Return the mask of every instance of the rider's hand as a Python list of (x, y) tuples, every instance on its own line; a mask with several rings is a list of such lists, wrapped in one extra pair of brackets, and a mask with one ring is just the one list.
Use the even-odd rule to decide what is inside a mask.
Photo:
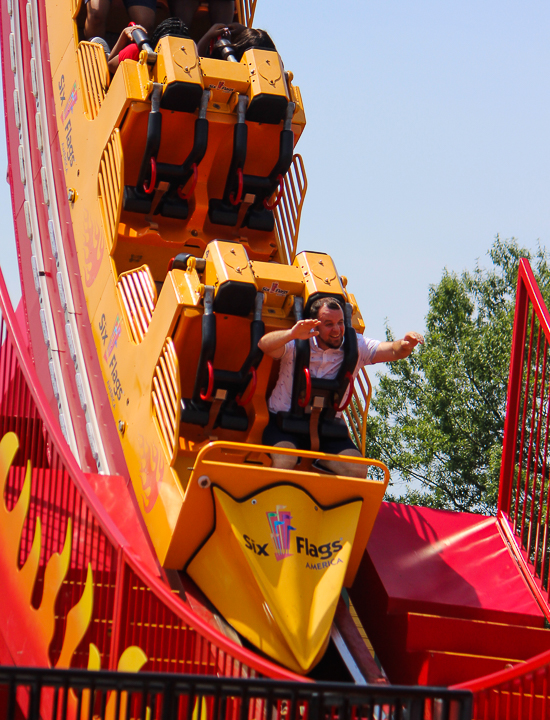
[(292, 339), (308, 339), (311, 337), (317, 336), (319, 332), (317, 328), (321, 323), (318, 319), (305, 319), (297, 322), (292, 329)]
[(398, 342), (399, 346), (396, 353), (400, 359), (404, 359), (410, 355), (415, 347), (419, 344), (424, 344), (424, 338), (419, 332), (407, 332), (402, 339)]
[(226, 31), (230, 31), (228, 25), (221, 23), (216, 23), (210, 27), (201, 40), (207, 40), (216, 39)]
[(147, 30), (142, 26), (144, 25), (130, 25), (122, 31), (126, 36), (130, 42), (133, 42), (132, 34), (134, 30), (143, 30), (143, 31), (147, 36)]
[(227, 26), (230, 31), (233, 38), (236, 39), (246, 28), (245, 26), (239, 23), (233, 22), (235, 23), (231, 23)]

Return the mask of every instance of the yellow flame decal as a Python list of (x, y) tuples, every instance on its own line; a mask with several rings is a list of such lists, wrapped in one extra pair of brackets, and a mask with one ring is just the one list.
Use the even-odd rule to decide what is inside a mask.
[(119, 660), (117, 669), (121, 672), (138, 672), (148, 660), (147, 656), (139, 646), (129, 646), (122, 654)]
[[(72, 542), (72, 522), (68, 520), (64, 545), (61, 553), (55, 553), (48, 559), (44, 573), (44, 586), (40, 605), (36, 610), (31, 603), (39, 567), (42, 544), (42, 521), (37, 517), (32, 545), (23, 567), (19, 569), (19, 557), (22, 534), (31, 499), (31, 463), (27, 464), (24, 482), (18, 499), (12, 510), (8, 511), (4, 497), (9, 472), (19, 447), (19, 441), (14, 432), (8, 432), (0, 441), (0, 565), (3, 579), (17, 608), (17, 619), (21, 628), (25, 628), (34, 661), (44, 666), (51, 666), (49, 658), (49, 648), (55, 632), (55, 604), (60, 590), (69, 568)], [(91, 623), (93, 607), (93, 576), (90, 564), (81, 600), (67, 613), (65, 633), (57, 667), (69, 667), (73, 655)], [(90, 645), (90, 663), (97, 664), (99, 655), (93, 652)]]
[(0, 442), (0, 487), (3, 494), (8, 473), (19, 447), (19, 442), (17, 436), (12, 431), (5, 434)]
[(99, 650), (95, 644), (91, 643), (90, 642), (89, 649), (88, 665), (87, 668), (89, 670), (101, 670), (101, 655)]
[[(0, 526), (4, 531), (2, 535), (2, 546), (17, 567), (18, 563), (19, 546), (25, 520), (28, 510), (30, 498), (30, 486), (31, 468), (29, 463), (21, 492), (16, 504), (10, 512), (5, 505), (4, 493), (9, 471), (19, 447), (18, 437), (10, 431), (0, 440), (0, 496), (2, 500), (0, 504)], [(28, 572), (23, 577), (28, 581)]]
[(43, 596), (41, 604), (37, 612), (41, 625), (45, 629), (44, 636), (49, 646), (53, 637), (55, 628), (55, 615), (54, 610), (56, 599), (69, 567), (71, 550), (72, 526), (70, 518), (67, 524), (66, 536), (63, 549), (61, 554), (55, 553), (50, 557), (45, 571)]
[[(39, 566), (41, 551), (42, 525), (40, 517), (36, 518), (35, 532), (30, 552), (22, 568), (18, 567), (19, 550), (23, 529), (31, 498), (31, 466), (28, 462), (24, 482), (18, 500), (12, 510), (8, 511), (4, 498), (4, 493), (10, 469), (19, 447), (19, 439), (10, 431), (0, 441), (0, 561), (1, 570), (10, 574), (7, 585), (18, 596), (18, 621), (32, 637), (35, 650), (34, 655), (43, 666), (51, 666), (48, 652), (55, 630), (55, 603), (70, 565), (72, 542), (72, 520), (68, 519), (64, 544), (61, 553), (54, 553), (47, 562), (44, 574), (44, 587), (40, 606), (36, 610), (31, 603)], [(66, 624), (62, 647), (56, 666), (60, 668), (69, 667), (74, 654), (92, 622), (94, 593), (92, 566), (89, 562), (83, 594), (77, 604), (70, 609), (66, 616)], [(138, 672), (149, 659), (138, 646), (131, 646), (122, 653), (117, 667), (121, 671)], [(88, 670), (101, 670), (101, 653), (94, 643), (89, 643)], [(116, 709), (116, 694), (112, 693), (107, 706), (110, 711), (109, 717), (113, 717)], [(87, 715), (90, 698), (89, 694), (82, 698), (83, 718)], [(125, 716), (127, 697), (125, 693), (121, 698), (121, 717)], [(76, 702), (76, 696), (71, 693), (71, 701)], [(150, 718), (150, 709), (147, 708), (146, 718)]]
[[(88, 720), (93, 714), (93, 708), (90, 708), (90, 704), (92, 700), (92, 694), (90, 690), (82, 689), (80, 720)], [(101, 670), (101, 653), (95, 644), (91, 643), (90, 642), (89, 647), (88, 664), (87, 669), (91, 671)], [(77, 707), (78, 699), (74, 691), (70, 690), (70, 697), (72, 705), (76, 710)]]
[(89, 562), (86, 582), (82, 596), (76, 605), (71, 609), (67, 615), (66, 629), (62, 649), (56, 667), (58, 668), (69, 667), (71, 659), (88, 628), (92, 619), (93, 605), (93, 575), (91, 565)]
[[(207, 709), (206, 700), (203, 696), (202, 698), (196, 698), (195, 706), (193, 711), (192, 720), (207, 720)], [(200, 700), (200, 706), (198, 705)]]
[[(137, 646), (129, 646), (120, 656), (117, 669), (121, 672), (138, 672), (148, 660), (146, 654)], [(116, 692), (112, 692), (107, 703), (105, 716), (106, 720), (115, 720), (116, 716), (116, 705), (117, 697)], [(122, 692), (120, 696), (120, 707), (118, 717), (121, 719), (126, 718), (126, 712), (128, 697), (128, 692)], [(150, 708), (147, 706), (146, 719), (150, 718)]]
[(20, 583), (25, 590), (25, 599), (30, 603), (32, 598), (34, 587), (39, 565), (41, 546), (41, 522), (39, 516), (36, 520), (35, 532), (32, 545), (31, 550), (23, 566), (19, 572)]

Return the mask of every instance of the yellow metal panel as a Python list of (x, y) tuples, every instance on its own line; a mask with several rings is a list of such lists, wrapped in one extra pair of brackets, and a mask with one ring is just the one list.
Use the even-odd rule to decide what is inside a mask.
[(250, 101), (260, 94), (269, 95), (279, 95), (288, 97), (284, 75), (284, 69), (280, 57), (276, 52), (257, 49), (252, 49), (245, 52), (243, 56), (243, 61), (247, 64), (250, 75)]
[(347, 299), (351, 303), (352, 307), (352, 324), (355, 330), (361, 334), (363, 334), (365, 330), (365, 324), (360, 310), (359, 309), (354, 295), (346, 291)]
[(272, 307), (277, 307), (282, 308), (286, 300), (290, 296), (301, 296), (304, 290), (304, 285), (303, 276), (299, 268), (271, 263), (257, 261), (253, 261), (252, 268), (258, 289), (265, 293), (265, 305)]
[[(371, 531), (389, 479), (389, 472), (383, 464), (375, 460), (342, 456), (342, 461), (382, 471), (385, 480), (363, 479), (323, 474), (313, 471), (286, 471), (260, 465), (250, 459), (256, 453), (268, 452), (264, 446), (224, 442), (214, 442), (207, 445), (199, 452), (187, 488), (185, 502), (179, 522), (175, 530), (165, 562), (166, 567), (180, 568), (184, 566), (200, 544), (206, 539), (214, 524), (213, 507), (208, 494), (202, 490), (198, 480), (204, 476), (237, 498), (241, 498), (273, 484), (290, 481), (298, 484), (317, 499), (323, 506), (331, 506), (359, 498), (364, 500), (357, 534), (345, 580), (346, 587), (352, 583)], [(280, 448), (280, 453), (307, 458), (329, 458), (326, 454)]]
[(353, 500), (336, 507), (322, 507), (317, 499), (296, 486), (281, 483), (238, 501), (219, 487), (212, 488), (215, 510), (215, 528), (188, 567), (188, 572), (235, 629), (272, 657), (298, 672), (307, 673), (325, 650), (349, 559), (362, 504), (362, 500)]
[(255, 284), (255, 278), (249, 265), (249, 261), (247, 255), (243, 246), (237, 243), (224, 242), (216, 240), (210, 243), (205, 253), (205, 258), (208, 260), (205, 273), (205, 284), (218, 287), (226, 281), (244, 282)]
[[(78, 43), (78, 38), (76, 32), (76, 25), (73, 21), (71, 15), (71, 6), (66, 2), (49, 2), (45, 4), (47, 28), (47, 35), (49, 55), (49, 60), (51, 69), (52, 77), (57, 73), (59, 63), (67, 52), (69, 56), (73, 56)], [(54, 85), (54, 94), (58, 86)]]
[(233, 93), (248, 94), (250, 83), (249, 74), (246, 65), (239, 63), (235, 63), (209, 58), (200, 57), (200, 64), (204, 88), (211, 90), (211, 96), (209, 104), (209, 110), (230, 112), (233, 108), (228, 106)]
[(199, 62), (195, 43), (190, 39), (171, 37), (163, 37), (157, 47), (157, 61), (153, 69), (153, 78), (155, 82), (161, 82), (166, 86), (172, 82), (183, 82), (197, 84), (202, 86), (202, 75), (200, 71)]
[(302, 252), (297, 255), (294, 261), (293, 265), (300, 268), (303, 274), (306, 292), (304, 300), (307, 302), (308, 298), (312, 295), (319, 292), (327, 294), (339, 295), (340, 296), (344, 295), (344, 290), (338, 274), (331, 257), (325, 254), (310, 252)]
[(295, 103), (295, 110), (292, 122), (292, 128), (296, 138), (296, 142), (300, 137), (302, 132), (306, 124), (306, 120), (300, 88), (297, 86), (292, 84), (293, 76), (293, 72), (287, 72), (287, 79), (291, 101)]

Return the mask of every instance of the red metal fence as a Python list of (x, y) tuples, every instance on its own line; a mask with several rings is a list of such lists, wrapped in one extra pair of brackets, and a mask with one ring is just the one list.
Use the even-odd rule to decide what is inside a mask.
[(550, 619), (549, 587), (550, 539), (549, 535), (550, 511), (549, 499), (550, 489), (549, 477), (550, 399), (550, 316), (527, 259), (521, 259), (519, 269), (516, 305), (501, 472), (498, 513), (501, 524), (529, 582), (546, 616)]
[[(471, 720), (471, 692), (437, 688), (379, 685), (359, 686), (348, 683), (297, 683), (260, 679), (248, 680), (151, 673), (139, 674), (10, 668), (0, 668), (0, 713), (3, 720), (106, 720), (134, 718), (153, 720), (271, 720), (278, 718), (291, 720)], [(44, 710), (44, 697), (51, 698), (52, 713)]]
[(546, 720), (550, 715), (550, 651), (549, 651), (509, 670), (458, 685), (453, 689), (470, 689), (473, 693), (473, 710), (472, 717), (476, 720)]
[[(142, 670), (233, 677), (265, 677), (299, 679), (293, 674), (237, 645), (196, 615), (162, 580), (141, 563), (100, 504), (70, 452), (44, 398), (14, 317), (3, 278), (0, 272), (0, 438), (4, 438), (0, 461), (0, 484), (5, 486), (0, 502), (2, 542), (0, 556), (0, 662), (7, 664), (102, 669)], [(11, 461), (6, 443), (16, 449), (14, 435), (18, 437), (19, 447)]]
[[(519, 267), (516, 302), (500, 482), (498, 513), (500, 525), (526, 579), (546, 616), (550, 619), (549, 590), (550, 539), (549, 534), (550, 456), (550, 315), (527, 259), (521, 259)], [(550, 650), (524, 663), (505, 671), (456, 686), (474, 691), (474, 718), (482, 720), (509, 720), (518, 718), (546, 720), (550, 715)]]

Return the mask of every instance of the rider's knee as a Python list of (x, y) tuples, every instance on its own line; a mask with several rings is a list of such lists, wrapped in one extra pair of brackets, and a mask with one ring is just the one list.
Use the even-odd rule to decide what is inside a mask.
[[(367, 476), (367, 467), (363, 465), (349, 463), (337, 461), (327, 461), (322, 463), (333, 472), (339, 475), (363, 479)], [(355, 449), (347, 449), (338, 454), (342, 456), (362, 457), (361, 453)]]
[[(298, 460), (297, 456), (289, 454), (285, 454), (271, 453), (272, 463), (272, 467), (279, 469), (291, 470), (295, 468)], [(282, 441), (273, 446), (276, 447), (294, 449), (297, 447), (287, 441)]]

